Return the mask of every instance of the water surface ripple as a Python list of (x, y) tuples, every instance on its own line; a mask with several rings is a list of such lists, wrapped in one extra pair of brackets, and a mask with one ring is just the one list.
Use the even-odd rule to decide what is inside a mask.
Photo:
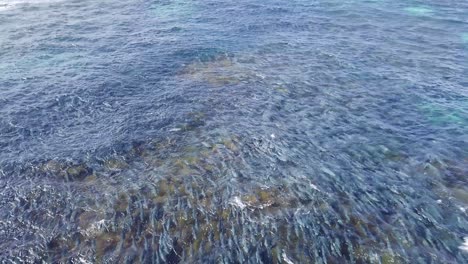
[(181, 0), (19, 0), (0, 3), (0, 262), (95, 263), (468, 263), (468, 1), (305, 0), (273, 1)]

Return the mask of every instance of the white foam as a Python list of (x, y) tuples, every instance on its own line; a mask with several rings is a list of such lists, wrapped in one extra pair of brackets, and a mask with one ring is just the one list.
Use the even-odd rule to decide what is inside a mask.
[(23, 5), (30, 4), (34, 4), (36, 5), (41, 4), (52, 3), (61, 2), (65, 0), (15, 0), (11, 1), (7, 0), (0, 0), (0, 11), (21, 7)]
[(247, 207), (248, 206), (244, 203), (242, 201), (238, 196), (236, 196), (228, 203), (230, 204), (241, 209), (243, 209)]
[(16, 0), (12, 1), (8, 0), (0, 0), (0, 5), (9, 5), (26, 4), (39, 4), (43, 3), (58, 2), (63, 0)]
[(2, 11), (10, 9), (15, 7), (15, 5), (10, 3), (8, 3), (0, 2), (0, 11)]
[(107, 221), (103, 219), (101, 220), (96, 222), (92, 224), (91, 225), (90, 227), (82, 231), (83, 234), (89, 236), (94, 236), (105, 230), (107, 230), (108, 221)]
[(466, 236), (465, 238), (464, 236), (464, 241), (460, 247), (459, 245), (459, 249), (460, 249), (465, 252), (468, 252), (468, 236)]
[(284, 261), (288, 264), (294, 264), (294, 262), (290, 259), (288, 257), (284, 251), (282, 254), (282, 256)]
[(315, 184), (311, 183), (310, 184), (311, 188), (317, 191), (321, 191), (319, 189)]
[(79, 263), (84, 264), (90, 264), (93, 262), (90, 262), (80, 257), (78, 259)]

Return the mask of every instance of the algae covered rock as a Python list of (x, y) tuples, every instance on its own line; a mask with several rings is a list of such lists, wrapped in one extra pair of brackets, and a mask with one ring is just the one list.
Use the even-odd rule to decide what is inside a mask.
[(46, 162), (39, 166), (41, 172), (51, 176), (54, 176), (62, 179), (66, 181), (80, 181), (93, 174), (93, 169), (89, 167), (83, 163), (77, 163), (65, 162), (57, 160), (51, 160)]
[(105, 160), (104, 165), (106, 169), (117, 171), (126, 169), (129, 165), (128, 164), (125, 160), (117, 158), (112, 158)]
[(71, 165), (71, 166), (67, 168), (66, 173), (67, 171), (68, 179), (71, 180), (82, 180), (93, 173), (93, 171), (92, 169), (87, 167), (83, 164), (78, 164), (80, 165)]
[(206, 62), (195, 62), (187, 66), (182, 72), (182, 76), (198, 81), (202, 81), (216, 87), (231, 85), (236, 85), (242, 83), (248, 83), (261, 78), (260, 75), (250, 70), (247, 66), (227, 57), (222, 57), (218, 59)]

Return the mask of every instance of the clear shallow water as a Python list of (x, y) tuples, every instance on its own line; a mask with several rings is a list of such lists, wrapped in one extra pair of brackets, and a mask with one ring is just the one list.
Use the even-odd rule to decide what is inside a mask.
[(463, 1), (271, 1), (177, 1), (9, 1), (0, 3), (0, 163), (0, 258), (6, 261), (141, 262), (194, 263), (207, 262), (246, 263), (464, 263), (468, 258), (466, 251), (468, 195), (468, 89), (467, 64), (468, 4)]

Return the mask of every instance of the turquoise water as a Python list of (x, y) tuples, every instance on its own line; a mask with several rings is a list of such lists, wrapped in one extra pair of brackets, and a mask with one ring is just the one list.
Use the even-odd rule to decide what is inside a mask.
[(468, 178), (468, 43), (468, 4), (464, 1), (337, 1), (274, 0), (208, 1), (85, 0), (23, 1), (0, 1), (0, 234), (1, 262), (97, 263), (463, 263), (468, 261)]

